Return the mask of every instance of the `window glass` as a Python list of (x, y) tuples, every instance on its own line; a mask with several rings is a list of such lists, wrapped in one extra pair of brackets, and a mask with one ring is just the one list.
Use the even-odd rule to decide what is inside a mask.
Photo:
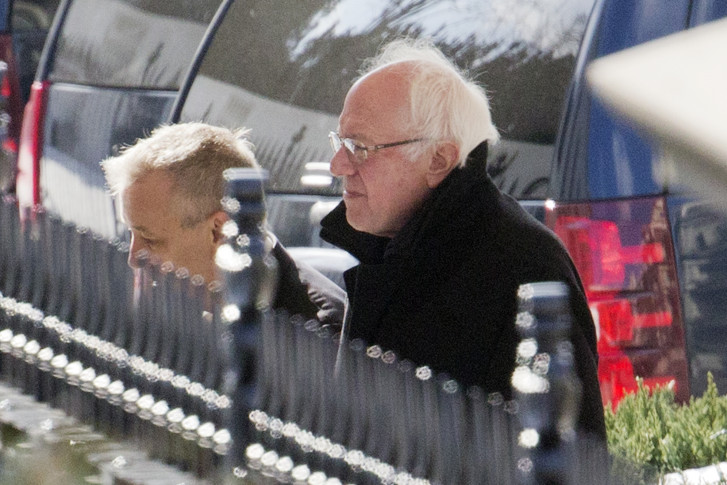
[(14, 33), (25, 31), (40, 30), (47, 31), (50, 27), (60, 0), (37, 0), (31, 1), (15, 0), (12, 4), (12, 27)]
[(47, 34), (52, 22), (60, 0), (42, 0), (29, 1), (17, 0), (12, 3), (12, 16), (13, 48), (20, 88), (21, 101), (23, 105), (27, 102), (31, 85), (37, 69)]
[(71, 3), (57, 43), (53, 65), (50, 74), (50, 80), (107, 86), (178, 89), (201, 39), (221, 0), (76, 0)]
[(319, 1), (265, 0), (234, 2), (207, 51), (180, 116), (183, 121), (202, 120), (231, 127), (251, 127), (259, 161), (271, 172), (271, 191), (336, 195), (341, 188), (326, 172), (331, 155), (327, 139), (328, 131), (335, 129), (344, 98), (364, 59), (373, 56), (382, 43), (397, 36), (430, 37), (451, 58), (485, 86), (490, 96), (494, 120), (504, 139), (491, 153), (488, 170), (501, 188), (516, 196), (537, 198), (545, 195), (554, 141), (565, 93), (575, 63), (575, 57), (593, 0), (419, 0), (337, 0)]

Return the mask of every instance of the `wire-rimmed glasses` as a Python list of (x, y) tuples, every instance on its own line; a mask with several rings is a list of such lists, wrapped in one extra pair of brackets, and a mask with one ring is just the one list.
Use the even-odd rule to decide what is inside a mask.
[(337, 132), (329, 132), (329, 140), (334, 154), (338, 152), (344, 146), (348, 154), (353, 156), (348, 158), (360, 165), (367, 159), (369, 152), (376, 151), (382, 149), (418, 142), (426, 140), (423, 138), (419, 138), (389, 143), (366, 146), (355, 140), (350, 138), (341, 138)]

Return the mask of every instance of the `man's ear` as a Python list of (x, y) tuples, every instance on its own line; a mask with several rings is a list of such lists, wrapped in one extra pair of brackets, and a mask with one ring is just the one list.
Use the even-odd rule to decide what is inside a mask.
[(429, 163), (429, 168), (426, 175), (429, 188), (436, 188), (458, 164), (459, 153), (459, 149), (457, 145), (451, 142), (438, 143), (435, 151)]
[(224, 241), (224, 236), (222, 233), (222, 226), (230, 219), (225, 211), (220, 210), (214, 213), (210, 216), (210, 220), (212, 224), (213, 243), (218, 246)]

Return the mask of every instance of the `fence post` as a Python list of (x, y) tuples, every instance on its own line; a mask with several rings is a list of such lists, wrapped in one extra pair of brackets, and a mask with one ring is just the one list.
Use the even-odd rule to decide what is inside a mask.
[(569, 288), (562, 282), (539, 282), (520, 286), (518, 292), (518, 312), (516, 323), (521, 339), (516, 356), (516, 368), (513, 374), (513, 386), (520, 409), (518, 413), (522, 427), (518, 442), (528, 455), (519, 460), (518, 467), (524, 484), (566, 485), (573, 474), (573, 467), (578, 465), (573, 458), (576, 437), (575, 426), (579, 411), (581, 391), (580, 383), (574, 369), (573, 355), (570, 337), (572, 321), (569, 298)]
[(265, 209), (263, 187), (268, 175), (262, 170), (236, 168), (225, 170), (226, 189), (223, 206), (230, 219), (223, 227), (224, 242), (218, 249), (215, 260), (223, 279), (225, 287), (220, 312), (222, 321), (229, 331), (230, 340), (226, 381), (226, 390), (233, 402), (227, 424), (233, 439), (233, 444), (228, 463), (233, 467), (244, 465), (244, 453), (253, 438), (253, 429), (249, 419), (249, 413), (258, 406), (259, 347), (261, 323), (273, 300), (275, 289), (276, 262), (271, 255), (272, 240), (267, 237), (263, 225), (265, 221)]

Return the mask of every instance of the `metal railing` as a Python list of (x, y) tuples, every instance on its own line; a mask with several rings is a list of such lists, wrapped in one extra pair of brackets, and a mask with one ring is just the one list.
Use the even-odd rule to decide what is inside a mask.
[[(578, 435), (573, 429), (579, 396), (567, 346), (567, 314), (561, 285), (522, 287), (519, 321), (524, 343), (519, 352), (517, 373), (536, 386), (516, 386), (516, 400), (506, 401), (500, 394), (487, 394), (477, 387), (463, 388), (457, 382), (373, 345), (351, 340), (337, 376), (333, 374), (339, 337), (316, 321), (265, 308), (274, 293), (275, 269), (263, 231), (262, 179), (252, 172), (230, 172), (225, 207), (233, 220), (225, 229), (228, 240), (218, 262), (225, 279), (224, 289), (212, 288), (165, 263), (148, 260), (139, 278), (127, 267), (128, 245), (104, 240), (42, 212), (22, 223), (12, 199), (0, 204), (0, 368), (3, 381), (116, 439), (132, 443), (151, 457), (210, 483), (351, 483), (444, 484), (615, 483), (610, 474), (610, 459), (603, 444)], [(144, 470), (136, 470), (137, 483), (144, 483)]]

